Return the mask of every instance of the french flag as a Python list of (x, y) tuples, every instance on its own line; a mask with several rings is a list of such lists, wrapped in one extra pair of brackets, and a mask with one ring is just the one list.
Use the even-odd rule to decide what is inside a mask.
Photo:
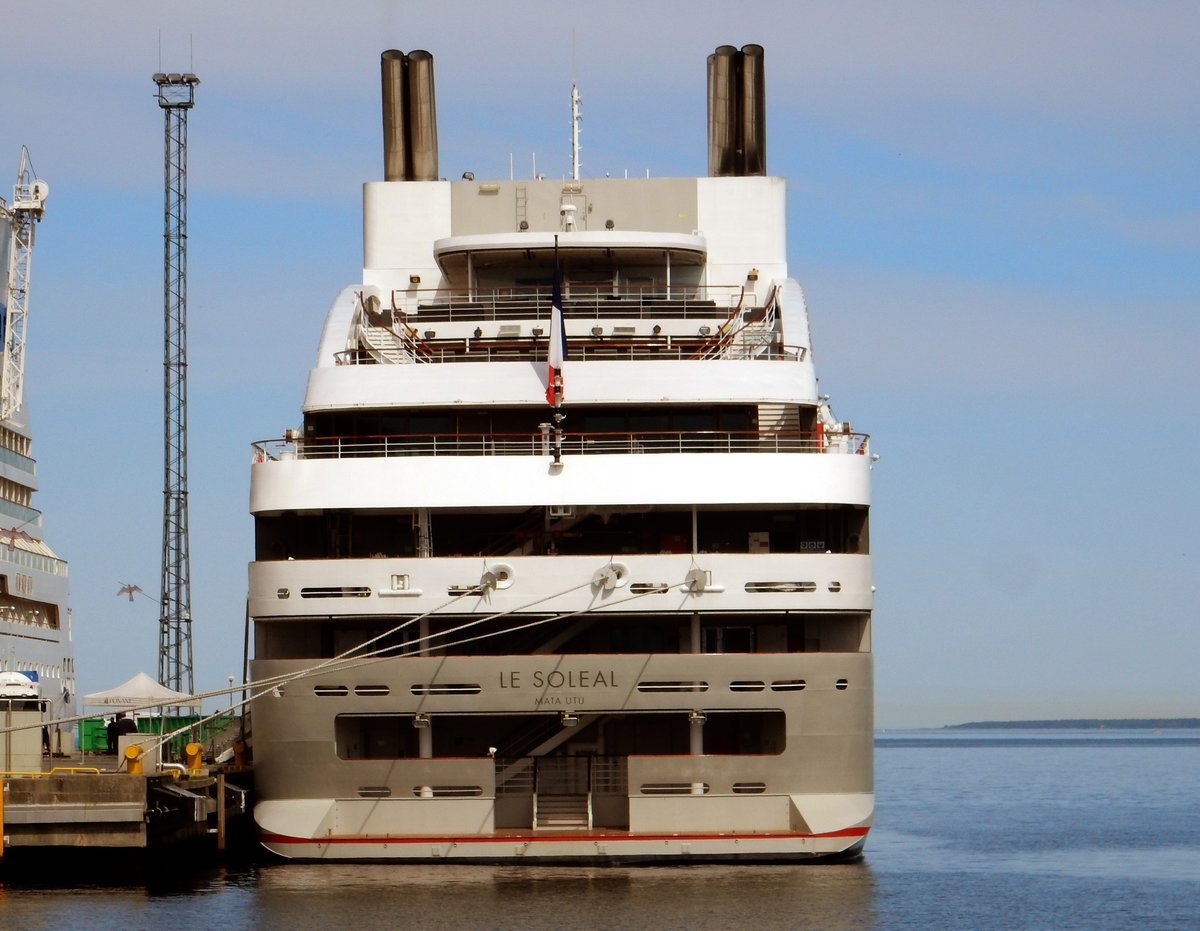
[(563, 398), (563, 364), (567, 354), (566, 339), (563, 320), (560, 268), (556, 260), (551, 303), (552, 303), (548, 353), (548, 377), (546, 397), (549, 404), (555, 407), (561, 406)]

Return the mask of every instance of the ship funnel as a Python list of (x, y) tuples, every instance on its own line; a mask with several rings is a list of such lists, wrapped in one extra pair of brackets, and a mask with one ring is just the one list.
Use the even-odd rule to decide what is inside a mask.
[(418, 181), (437, 180), (438, 164), (433, 66), (433, 56), (425, 50), (415, 50), (408, 54), (393, 49), (381, 53), (381, 70), (385, 174), (385, 181)]
[(766, 171), (765, 92), (764, 52), (763, 46), (751, 44), (739, 50), (727, 45), (718, 47), (708, 59), (708, 110), (709, 176), (765, 175)]
[(403, 53), (397, 50), (388, 50), (381, 54), (382, 101), (385, 171), (385, 181), (408, 180), (408, 150), (406, 138), (406, 89), (404, 59)]

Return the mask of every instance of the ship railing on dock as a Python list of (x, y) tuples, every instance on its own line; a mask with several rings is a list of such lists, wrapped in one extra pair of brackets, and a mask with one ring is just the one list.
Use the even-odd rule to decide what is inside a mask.
[[(743, 431), (621, 432), (565, 433), (562, 439), (562, 455), (578, 455), (716, 453), (868, 454), (869, 435), (856, 433), (813, 435)], [(396, 436), (328, 437), (265, 440), (252, 444), (253, 461), (313, 459), (381, 458), (405, 456), (542, 456), (551, 454), (549, 433), (427, 434)]]

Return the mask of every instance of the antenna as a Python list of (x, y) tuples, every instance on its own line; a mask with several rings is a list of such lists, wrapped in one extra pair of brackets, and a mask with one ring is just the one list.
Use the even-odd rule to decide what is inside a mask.
[(186, 359), (187, 113), (194, 106), (195, 88), (200, 82), (195, 73), (158, 73), (152, 77), (158, 88), (157, 101), (164, 115), (164, 492), (159, 668), (159, 681), (170, 688), (190, 694), (194, 692), (191, 629), (189, 538), (188, 534)]
[(580, 180), (580, 152), (581, 148), (579, 140), (581, 116), (580, 111), (580, 96), (576, 84), (573, 82), (571, 93), (571, 153), (572, 179), (576, 181)]

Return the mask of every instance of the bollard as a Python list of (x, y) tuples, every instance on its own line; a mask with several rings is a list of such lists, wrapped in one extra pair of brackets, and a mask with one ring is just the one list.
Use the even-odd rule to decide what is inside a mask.
[(142, 757), (144, 753), (144, 748), (139, 745), (130, 745), (125, 748), (124, 754), (127, 768), (127, 773), (135, 775), (141, 775), (143, 771), (143, 766)]
[(202, 765), (202, 745), (197, 742), (191, 742), (186, 745), (185, 749), (187, 770), (190, 775), (199, 775)]
[(245, 752), (246, 750), (246, 744), (244, 740), (239, 739), (234, 742), (233, 748), (234, 750), (234, 758), (235, 764), (239, 767), (245, 766), (246, 760)]

